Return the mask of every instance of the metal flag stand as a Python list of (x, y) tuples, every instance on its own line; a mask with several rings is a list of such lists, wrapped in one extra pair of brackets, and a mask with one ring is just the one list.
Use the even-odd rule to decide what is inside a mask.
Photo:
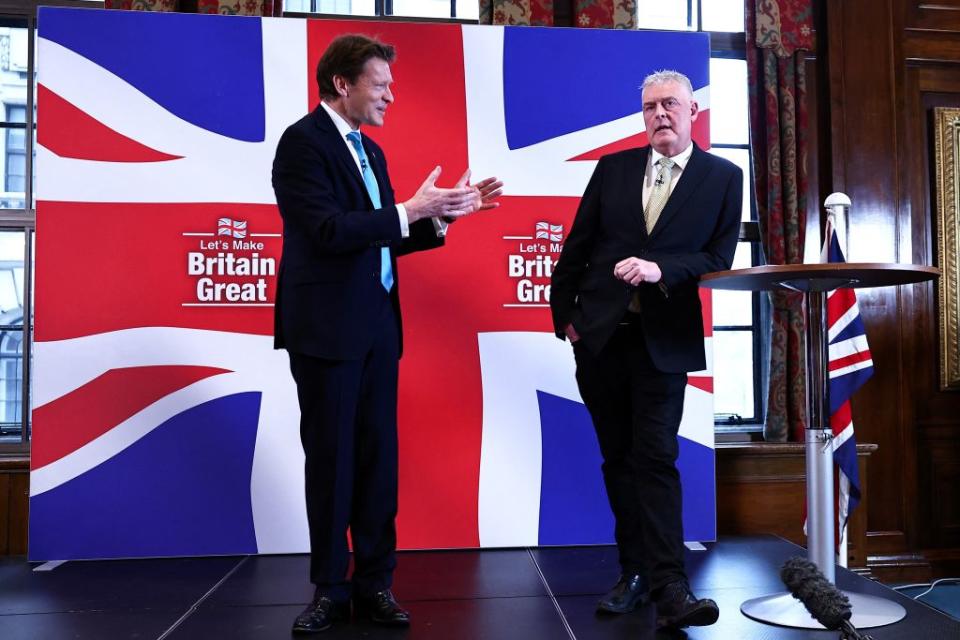
[[(705, 275), (700, 284), (705, 287), (743, 290), (787, 289), (803, 293), (806, 324), (807, 426), (805, 437), (808, 549), (808, 557), (831, 583), (835, 583), (834, 485), (833, 438), (829, 417), (828, 381), (827, 292), (840, 287), (875, 287), (926, 281), (939, 275), (939, 270), (930, 267), (893, 264), (845, 264), (773, 265)], [(749, 600), (741, 604), (742, 614), (762, 622), (795, 628), (824, 629), (791, 593), (783, 592)], [(844, 591), (852, 606), (851, 623), (857, 628), (870, 628), (891, 624), (905, 618), (906, 610), (895, 602), (879, 597)], [(846, 214), (851, 202), (845, 194), (832, 194), (825, 203), (844, 244), (847, 236)]]

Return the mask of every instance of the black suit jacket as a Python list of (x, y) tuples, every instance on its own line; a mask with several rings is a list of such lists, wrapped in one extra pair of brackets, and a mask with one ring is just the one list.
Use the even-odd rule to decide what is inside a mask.
[[(705, 368), (702, 315), (697, 283), (701, 274), (730, 268), (738, 239), (742, 202), (742, 171), (730, 162), (694, 147), (693, 152), (651, 234), (646, 233), (641, 195), (650, 147), (627, 150), (602, 157), (587, 187), (552, 277), (551, 308), (557, 337), (564, 338), (564, 328), (571, 322), (588, 349), (599, 354), (624, 316), (634, 289), (639, 291), (642, 309), (641, 319), (646, 345), (655, 366), (663, 372), (695, 371)], [(663, 275), (659, 284), (643, 283), (637, 289), (615, 278), (613, 265), (630, 255), (657, 263)]]
[[(385, 304), (393, 304), (400, 324), (399, 289), (400, 281), (395, 256), (442, 245), (429, 219), (410, 224), (410, 236), (403, 240), (384, 153), (366, 134), (361, 138), (379, 186), (382, 207), (375, 211), (356, 164), (328, 113), (320, 105), (312, 112), (286, 129), (279, 142), (271, 176), (283, 224), (283, 251), (279, 271), (275, 311), (275, 347), (325, 359), (349, 360), (362, 358), (373, 341)], [(381, 247), (390, 247), (395, 283), (388, 296), (380, 281)]]

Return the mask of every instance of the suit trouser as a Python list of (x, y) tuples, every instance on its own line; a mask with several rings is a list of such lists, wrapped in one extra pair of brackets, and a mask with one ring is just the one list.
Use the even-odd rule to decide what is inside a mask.
[[(320, 595), (325, 595), (336, 601), (345, 601), (352, 595), (367, 596), (390, 587), (395, 566), (398, 461), (397, 428), (397, 388), (399, 340), (394, 313), (390, 304), (386, 304), (380, 332), (364, 359), (342, 361), (322, 359), (290, 352), (291, 370), (296, 383), (301, 413), (300, 433), (305, 455), (305, 489), (311, 553), (310, 577)], [(352, 583), (346, 580), (349, 553), (346, 535), (349, 528), (354, 554)]]
[(620, 325), (611, 339), (599, 354), (593, 354), (580, 342), (574, 344), (579, 389), (594, 423), (603, 459), (602, 471), (610, 504), (615, 517), (615, 535), (624, 575), (645, 574), (652, 590), (674, 581), (686, 579), (683, 561), (682, 497), (679, 473), (675, 463), (679, 453), (678, 434), (682, 413), (687, 377), (685, 373), (664, 373), (655, 368), (647, 351), (640, 324)]

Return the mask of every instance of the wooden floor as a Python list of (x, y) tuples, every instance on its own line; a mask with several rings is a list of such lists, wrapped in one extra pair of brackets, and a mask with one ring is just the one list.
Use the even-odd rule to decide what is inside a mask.
[[(836, 639), (836, 632), (789, 629), (756, 623), (740, 614), (741, 601), (782, 590), (777, 570), (788, 557), (804, 554), (803, 549), (773, 537), (724, 539), (701, 552), (688, 552), (687, 563), (692, 587), (698, 596), (714, 598), (722, 608), (717, 625), (673, 633), (655, 632), (652, 606), (621, 617), (597, 617), (594, 612), (596, 598), (615, 582), (618, 572), (615, 549), (606, 546), (474, 551), (407, 552), (400, 555), (394, 590), (399, 600), (412, 612), (413, 624), (409, 630), (388, 630), (362, 623), (344, 624), (318, 636), (329, 640), (350, 638), (432, 640), (593, 640), (679, 638), (729, 640)], [(312, 587), (307, 582), (308, 559), (304, 555), (80, 562), (69, 562), (50, 571), (37, 571), (21, 557), (0, 560), (0, 639), (13, 640), (160, 638), (176, 640), (260, 639), (289, 638), (292, 620), (312, 596)], [(840, 569), (837, 583), (844, 589), (882, 596), (900, 602), (909, 612), (903, 622), (868, 631), (876, 639), (960, 639), (960, 622), (883, 586)]]

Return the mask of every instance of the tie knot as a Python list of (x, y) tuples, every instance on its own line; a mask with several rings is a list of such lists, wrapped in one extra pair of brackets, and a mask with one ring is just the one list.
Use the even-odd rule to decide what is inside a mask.
[(361, 138), (359, 131), (350, 131), (345, 137), (352, 143), (354, 147), (358, 149), (362, 149)]
[(676, 163), (671, 158), (663, 157), (658, 160), (658, 163), (662, 168), (670, 170)]

